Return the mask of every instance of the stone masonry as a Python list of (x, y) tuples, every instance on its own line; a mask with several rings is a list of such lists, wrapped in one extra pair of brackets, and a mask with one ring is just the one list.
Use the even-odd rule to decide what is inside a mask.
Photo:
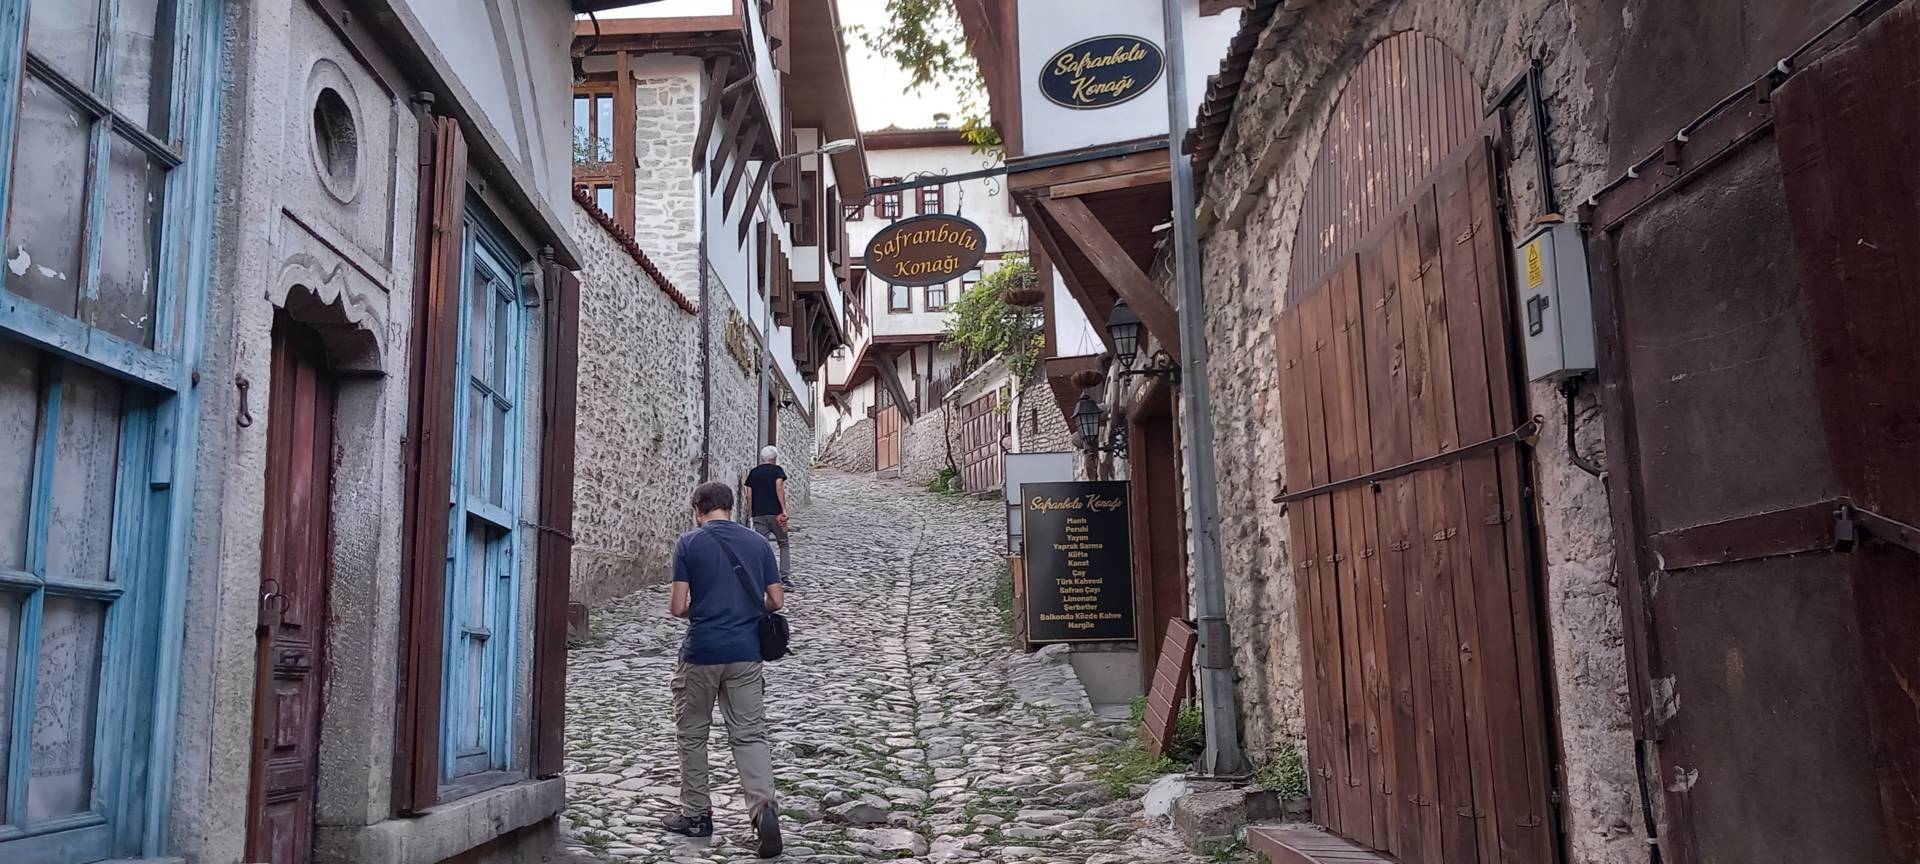
[[(1605, 135), (1593, 135), (1595, 94), (1588, 82), (1590, 61), (1578, 34), (1621, 23), (1591, 20), (1583, 8), (1541, 0), (1461, 5), (1438, 0), (1340, 1), (1278, 11), (1260, 42), (1219, 156), (1204, 179), (1203, 230), (1222, 517), (1220, 530), (1247, 742), (1255, 755), (1302, 736), (1301, 671), (1292, 579), (1274, 576), (1290, 572), (1286, 520), (1271, 497), (1283, 466), (1276, 351), (1269, 325), (1287, 272), (1304, 193), (1328, 119), (1349, 74), (1371, 46), (1397, 32), (1418, 28), (1442, 41), (1464, 60), (1482, 93), (1498, 90), (1537, 55), (1544, 62), (1555, 185), (1564, 201), (1576, 200), (1603, 180)], [(1546, 417), (1534, 466), (1547, 555), (1548, 607), (1566, 790), (1566, 824), (1573, 861), (1588, 864), (1640, 860), (1643, 855), (1635, 791), (1634, 748), (1627, 711), (1620, 613), (1615, 601), (1606, 500), (1601, 483), (1569, 466), (1558, 394), (1536, 386), (1531, 411)], [(1511, 230), (1536, 217), (1532, 141), (1518, 135), (1510, 172)], [(1591, 459), (1601, 452), (1596, 408), (1583, 404), (1582, 447)], [(1528, 122), (1524, 103), (1516, 109), (1515, 125)]]
[(700, 438), (699, 317), (680, 308), (601, 225), (575, 204), (574, 232), (587, 256), (581, 273), (580, 374), (577, 437), (573, 600), (592, 607), (667, 577), (672, 541), (687, 525), (686, 493), (699, 479)]
[(690, 294), (698, 289), (700, 272), (699, 235), (689, 227), (699, 224), (697, 179), (689, 170), (698, 122), (699, 99), (697, 78), (690, 74), (640, 78), (635, 81), (636, 129), (636, 193), (634, 235), (650, 238), (648, 252), (670, 280)]

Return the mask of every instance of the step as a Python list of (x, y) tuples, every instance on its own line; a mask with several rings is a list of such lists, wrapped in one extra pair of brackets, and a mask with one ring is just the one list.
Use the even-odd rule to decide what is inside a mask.
[(1247, 845), (1264, 856), (1272, 864), (1397, 864), (1394, 859), (1382, 853), (1363, 847), (1324, 829), (1305, 825), (1290, 824), (1286, 825), (1255, 825), (1248, 828)]

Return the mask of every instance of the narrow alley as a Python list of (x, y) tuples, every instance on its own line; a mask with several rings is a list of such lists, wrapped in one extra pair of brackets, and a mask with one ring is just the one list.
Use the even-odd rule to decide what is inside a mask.
[[(1196, 861), (1141, 819), (1137, 795), (1114, 797), (1093, 770), (1098, 754), (1124, 743), (1132, 727), (1093, 716), (1068, 666), (1017, 652), (995, 599), (997, 503), (934, 494), (870, 476), (832, 473), (815, 477), (814, 502), (794, 518), (795, 593), (789, 595), (796, 655), (769, 668), (767, 704), (789, 861), (835, 862), (912, 857), (930, 861), (1021, 861), (1107, 864)], [(593, 644), (573, 651), (569, 679), (567, 776), (571, 833), (580, 853), (618, 861), (718, 861), (750, 858), (738, 838), (748, 833), (722, 728), (716, 715), (712, 752), (716, 773), (716, 832), (712, 841), (688, 841), (660, 831), (658, 820), (676, 807), (678, 779), (667, 686), (684, 626), (666, 614), (665, 587), (635, 593), (599, 614)]]

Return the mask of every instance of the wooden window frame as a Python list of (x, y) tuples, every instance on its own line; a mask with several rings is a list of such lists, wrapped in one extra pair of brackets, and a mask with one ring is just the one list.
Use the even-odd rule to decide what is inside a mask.
[[(603, 78), (591, 80), (573, 87), (574, 106), (581, 99), (611, 98), (612, 128), (609, 132), (611, 149), (605, 162), (583, 162), (573, 159), (571, 165), (573, 184), (593, 192), (603, 187), (612, 187), (612, 209), (601, 208), (621, 227), (631, 232), (634, 228), (636, 183), (635, 104), (629, 54), (621, 51), (616, 57), (616, 71), (611, 80)], [(598, 135), (599, 114), (596, 100), (587, 113), (591, 135)], [(575, 120), (575, 141), (578, 135), (577, 114)]]
[(858, 204), (842, 204), (842, 218), (844, 222), (855, 222), (864, 220), (867, 209), (867, 203), (863, 202)]
[[(875, 218), (893, 220), (901, 218), (904, 214), (904, 204), (902, 191), (895, 191), (873, 196), (873, 209)], [(873, 185), (880, 186), (900, 183), (900, 178), (894, 177), (874, 178)]]
[(917, 200), (916, 204), (918, 215), (944, 214), (944, 187), (940, 185), (932, 185), (919, 188), (916, 196)]
[[(487, 225), (479, 204), (470, 202), (464, 232), (456, 356), (454, 430), (445, 625), (440, 747), (441, 800), (453, 799), (520, 778), (513, 752), (523, 534), (520, 515), (524, 469), (524, 403), (528, 330), (522, 256), (513, 254)], [(484, 554), (495, 559), (480, 602), (486, 626), (461, 621), (459, 613), (471, 600), (464, 577), (469, 562), (469, 539), (475, 531), (488, 532)], [(470, 438), (470, 411), (476, 397), (489, 400), (488, 411), (505, 410), (504, 454), (490, 453), (491, 441)], [(474, 714), (455, 701), (469, 675), (465, 643), (482, 639), (482, 696)], [(471, 306), (474, 291), (490, 291), (487, 313), (489, 338), (484, 339), (485, 358), (472, 357)], [(468, 471), (477, 449), (482, 470), (490, 470), (499, 459), (500, 501), (496, 504), (474, 489)], [(486, 370), (503, 361), (493, 353), (505, 347), (506, 394), (486, 379)], [(463, 752), (458, 743), (477, 712), (481, 749)], [(475, 272), (484, 267), (493, 277), (486, 286), (477, 286)], [(498, 329), (505, 329), (504, 347), (491, 336)], [(503, 311), (507, 318), (503, 328), (494, 317)]]
[(820, 172), (813, 170), (802, 170), (800, 176), (798, 195), (798, 215), (793, 228), (795, 246), (800, 247), (814, 247), (820, 245), (822, 217), (820, 202)]
[[(913, 312), (912, 293), (912, 288), (908, 286), (883, 283), (887, 285), (888, 309), (889, 314), (905, 314)], [(903, 306), (896, 302), (900, 298), (906, 298)]]
[[(117, 423), (113, 488), (102, 505), (112, 519), (106, 565), (111, 582), (58, 580), (46, 571), (51, 480), (57, 442), (39, 434), (27, 445), (37, 461), (30, 497), (28, 569), (0, 574), (0, 593), (18, 601), (21, 632), (41, 625), (48, 595), (109, 602), (101, 626), (91, 752), (88, 812), (38, 822), (27, 828), (0, 824), (0, 859), (63, 864), (164, 853), (173, 774), (185, 614), (166, 599), (180, 597), (187, 577), (195, 477), (199, 395), (188, 380), (203, 338), (200, 310), (208, 278), (205, 248), (212, 230), (220, 51), (193, 51), (193, 45), (220, 45), (221, 17), (217, 3), (176, 0), (167, 21), (175, 77), (166, 87), (155, 81), (149, 98), (166, 109), (163, 129), (113, 111), (111, 95), (74, 82), (26, 47), (26, 3), (0, 18), (0, 215), (8, 212), (25, 77), (30, 74), (88, 128), (89, 169), (74, 316), (37, 305), (0, 282), (0, 341), (32, 359), (33, 397), (54, 430), (67, 379), (85, 370), (119, 386), (121, 405), (105, 415)], [(89, 324), (99, 287), (109, 174), (106, 159), (119, 143), (165, 174), (149, 190), (161, 212), (153, 219), (151, 346)], [(13, 725), (25, 737), (0, 743), (10, 751), (5, 820), (23, 811), (33, 723)], [(13, 680), (0, 682), (31, 719), (37, 664), (16, 661)], [(117, 81), (111, 39), (95, 39), (98, 80)]]
[[(930, 312), (944, 311), (950, 303), (949, 292), (949, 286), (946, 282), (940, 284), (925, 286), (923, 290), (923, 302), (925, 311)], [(936, 302), (936, 291), (938, 298)]]

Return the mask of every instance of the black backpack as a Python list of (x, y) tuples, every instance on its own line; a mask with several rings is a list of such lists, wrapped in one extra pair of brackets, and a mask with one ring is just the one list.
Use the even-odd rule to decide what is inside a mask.
[(790, 623), (783, 614), (765, 610), (764, 603), (764, 588), (756, 588), (756, 583), (741, 560), (722, 538), (716, 535), (712, 537), (725, 554), (749, 594), (760, 606), (762, 613), (758, 623), (758, 636), (761, 655), (764, 661), (776, 661), (792, 654), (790, 647)]

